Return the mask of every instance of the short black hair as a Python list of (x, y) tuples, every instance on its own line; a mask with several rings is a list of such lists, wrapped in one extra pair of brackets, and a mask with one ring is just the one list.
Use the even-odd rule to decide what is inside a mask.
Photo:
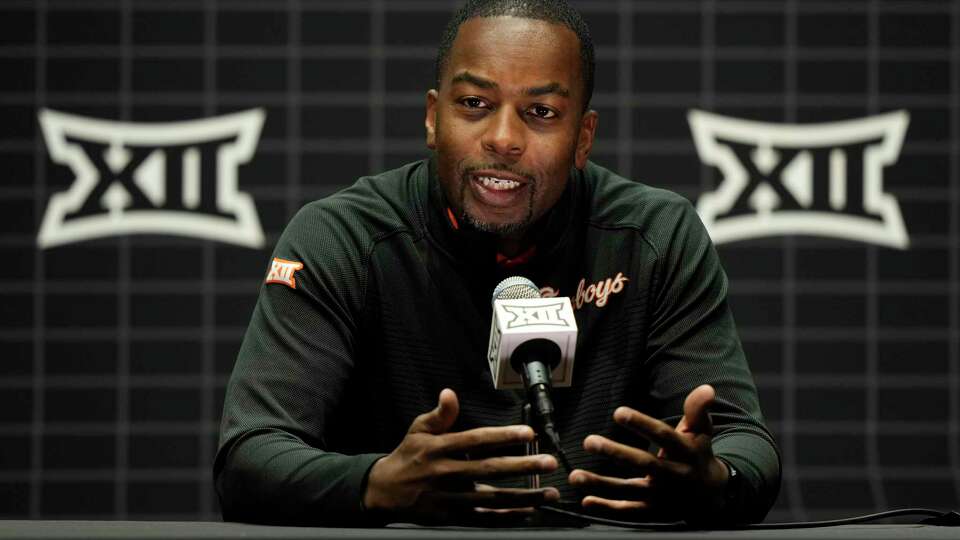
[(444, 31), (438, 50), (435, 63), (436, 87), (440, 87), (441, 75), (446, 65), (452, 45), (462, 24), (470, 19), (481, 17), (509, 16), (539, 20), (561, 25), (571, 29), (579, 39), (581, 63), (584, 86), (584, 110), (588, 109), (594, 87), (595, 58), (593, 42), (587, 25), (579, 13), (564, 0), (469, 0), (453, 14)]

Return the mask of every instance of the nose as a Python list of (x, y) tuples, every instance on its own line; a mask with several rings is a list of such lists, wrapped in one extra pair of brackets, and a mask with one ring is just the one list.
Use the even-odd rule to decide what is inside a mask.
[(519, 118), (515, 111), (507, 107), (501, 107), (489, 117), (489, 122), (482, 136), (481, 142), (486, 151), (507, 157), (516, 158), (522, 155), (525, 149), (525, 126), (521, 118)]

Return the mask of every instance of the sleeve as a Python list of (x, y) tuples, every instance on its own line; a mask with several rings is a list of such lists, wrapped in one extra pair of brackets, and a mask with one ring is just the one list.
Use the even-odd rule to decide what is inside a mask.
[(325, 450), (325, 435), (353, 369), (364, 276), (355, 234), (350, 235), (334, 214), (312, 204), (302, 209), (283, 232), (273, 256), (304, 265), (291, 275), (294, 287), (281, 283), (264, 283), (226, 391), (218, 450), (214, 465), (214, 479), (224, 520), (291, 525), (372, 525), (361, 504), (366, 476), (375, 461), (384, 454), (345, 455)]
[(710, 384), (716, 389), (716, 402), (710, 412), (714, 427), (713, 448), (715, 455), (734, 467), (741, 476), (741, 481), (733, 485), (734, 493), (729, 493), (721, 520), (737, 523), (761, 522), (773, 504), (779, 491), (781, 470), (779, 449), (764, 423), (755, 386), (727, 302), (727, 279), (707, 232), (690, 203), (684, 200), (667, 205), (664, 213), (671, 226), (661, 230), (662, 237), (653, 239), (660, 252), (653, 282), (653, 298), (647, 344), (647, 369), (655, 414), (674, 426), (682, 416), (684, 398), (699, 384)]

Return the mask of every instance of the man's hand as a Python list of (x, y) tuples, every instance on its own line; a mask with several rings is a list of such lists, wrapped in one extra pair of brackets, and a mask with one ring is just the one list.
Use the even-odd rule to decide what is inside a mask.
[(477, 460), (460, 459), (470, 451), (533, 441), (534, 431), (528, 426), (486, 427), (460, 432), (448, 433), (459, 412), (458, 399), (452, 390), (444, 389), (440, 394), (437, 408), (414, 419), (405, 437), (393, 452), (377, 461), (370, 470), (363, 502), (368, 509), (384, 512), (392, 519), (422, 523), (446, 523), (461, 522), (477, 516), (478, 509), (516, 509), (536, 506), (559, 499), (559, 493), (555, 488), (535, 489), (509, 489), (486, 486), (478, 487), (473, 480), (488, 479), (551, 472), (558, 467), (555, 457), (548, 455), (495, 457)]
[(627, 511), (656, 510), (659, 515), (695, 521), (707, 518), (722, 507), (724, 490), (729, 474), (726, 465), (714, 456), (712, 449), (712, 425), (708, 412), (716, 394), (710, 385), (702, 385), (693, 390), (687, 397), (684, 404), (684, 415), (675, 429), (664, 422), (627, 407), (620, 407), (614, 413), (614, 421), (661, 446), (656, 456), (648, 452), (615, 442), (599, 435), (591, 435), (585, 438), (583, 445), (588, 452), (604, 454), (630, 465), (640, 474), (631, 478), (608, 477), (579, 469), (570, 472), (569, 479), (571, 484), (591, 493), (582, 500), (582, 506)]

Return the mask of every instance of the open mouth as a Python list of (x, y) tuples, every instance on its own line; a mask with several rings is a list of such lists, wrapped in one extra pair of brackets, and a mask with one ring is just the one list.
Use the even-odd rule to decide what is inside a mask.
[(483, 176), (475, 175), (474, 179), (484, 187), (491, 190), (498, 191), (502, 191), (515, 189), (524, 184), (515, 180), (490, 176)]
[(504, 209), (516, 206), (528, 206), (527, 194), (531, 186), (530, 181), (526, 178), (502, 171), (492, 170), (481, 170), (469, 174), (471, 191), (475, 200), (485, 206)]

